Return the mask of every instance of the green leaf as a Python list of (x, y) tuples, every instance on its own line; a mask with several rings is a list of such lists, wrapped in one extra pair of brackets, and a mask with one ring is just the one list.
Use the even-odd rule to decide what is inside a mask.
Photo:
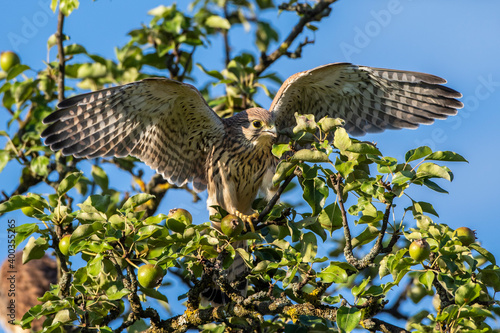
[(455, 300), (456, 304), (461, 305), (468, 304), (475, 299), (480, 296), (481, 288), (479, 284), (471, 282), (468, 283), (459, 287), (456, 291), (455, 296)]
[(57, 5), (59, 0), (52, 0), (51, 3), (50, 7), (53, 12), (55, 13), (57, 9)]
[(50, 159), (44, 155), (40, 155), (42, 156), (38, 156), (31, 161), (30, 166), (31, 170), (36, 174), (43, 177), (47, 176), (49, 172), (48, 171), (48, 166), (50, 162)]
[(76, 185), (79, 180), (83, 174), (80, 170), (79, 172), (74, 172), (69, 174), (62, 180), (57, 189), (57, 193), (59, 197), (63, 196), (63, 195)]
[(144, 193), (140, 193), (135, 195), (131, 197), (125, 202), (121, 208), (121, 210), (127, 210), (132, 209), (145, 203), (150, 200), (155, 198), (155, 196), (153, 195), (148, 194)]
[(292, 150), (292, 149), (289, 143), (285, 143), (287, 144), (274, 144), (272, 148), (272, 154), (278, 158), (281, 158), (284, 153)]
[(3, 170), (10, 160), (10, 152), (6, 150), (0, 150), (0, 172)]
[[(35, 86), (36, 86), (36, 82), (34, 81), (31, 78), (27, 80), (22, 82), (18, 82), (13, 93), (13, 96), (15, 100), (18, 104), (21, 104), (25, 102), (31, 95)], [(16, 114), (16, 116), (10, 120), (12, 120), (18, 116)], [(21, 111), (21, 109), (18, 110)]]
[(433, 190), (439, 193), (447, 193), (449, 192), (445, 190), (439, 186), (439, 185), (432, 181), (428, 179), (425, 179), (423, 182), (424, 185)]
[(91, 173), (94, 180), (99, 187), (104, 191), (108, 190), (108, 184), (109, 182), (108, 177), (106, 173), (103, 169), (98, 166), (94, 165), (92, 165), (92, 169)]
[(1, 214), (23, 208), (24, 207), (32, 207), (37, 209), (41, 211), (44, 208), (48, 208), (48, 204), (47, 204), (46, 200), (38, 195), (32, 193), (28, 193), (28, 196), (18, 195), (12, 196), (9, 200), (4, 202), (0, 204), (0, 214)]
[(279, 37), (275, 29), (273, 29), (272, 25), (266, 22), (261, 21), (257, 21), (256, 38), (255, 42), (257, 46), (261, 52), (266, 52), (271, 41), (278, 41)]
[(141, 292), (150, 297), (164, 302), (168, 303), (168, 298), (162, 293), (152, 288), (143, 288), (143, 287), (139, 285)]
[(327, 133), (345, 124), (344, 120), (340, 118), (330, 118), (327, 115), (323, 118), (317, 123), (323, 132)]
[(7, 77), (6, 79), (7, 81), (11, 80), (30, 68), (29, 66), (22, 64), (17, 64), (8, 71)]
[(324, 180), (320, 178), (315, 178), (311, 179), (304, 179), (301, 184), (303, 188), (303, 197), (312, 209), (312, 215), (314, 216), (318, 215), (321, 211), (327, 197), (329, 193), (329, 189), (326, 185)]
[(317, 127), (317, 125), (314, 118), (314, 115), (310, 114), (298, 114), (297, 111), (294, 115), (296, 120), (297, 125), (292, 130), (294, 134), (298, 134), (301, 132), (307, 132), (312, 134), (316, 133)]
[(423, 284), (427, 289), (428, 290), (432, 290), (432, 284), (434, 280), (435, 276), (435, 274), (431, 271), (426, 271), (425, 273), (420, 275), (419, 278), (419, 282)]
[(342, 306), (337, 310), (337, 314), (336, 318), (338, 327), (341, 333), (353, 331), (358, 325), (361, 319), (362, 315), (361, 310), (354, 308), (349, 308)]
[(72, 322), (78, 319), (75, 313), (72, 309), (64, 309), (59, 311), (58, 311), (53, 320), (52, 323), (59, 323), (63, 324)]
[(353, 248), (366, 244), (370, 242), (376, 238), (379, 234), (379, 231), (377, 227), (370, 225), (368, 225), (363, 232), (356, 237), (352, 239), (352, 244)]
[(272, 179), (273, 184), (276, 185), (287, 178), (294, 171), (297, 164), (296, 162), (281, 161), (278, 166), (274, 175)]
[(157, 225), (147, 225), (147, 226), (140, 228), (137, 233), (137, 238), (133, 239), (136, 241), (139, 241), (144, 239), (152, 237), (155, 233), (159, 231), (160, 232), (165, 228)]
[(0, 214), (2, 214), (25, 207), (29, 206), (29, 200), (26, 196), (20, 195), (14, 195), (16, 196), (12, 196), (9, 200), (4, 202), (0, 204)]
[(450, 151), (438, 151), (431, 154), (423, 160), (435, 160), (444, 161), (455, 162), (453, 161), (460, 162), (468, 162), (464, 157), (454, 152)]
[(473, 243), (468, 246), (478, 252), (489, 261), (493, 264), (496, 265), (496, 260), (494, 256), (489, 252), (476, 243)]
[(370, 276), (361, 282), (361, 284), (356, 285), (352, 287), (351, 291), (354, 297), (358, 297), (358, 296), (366, 287), (371, 280)]
[(337, 156), (336, 160), (335, 165), (334, 164), (336, 170), (341, 174), (343, 178), (347, 178), (354, 170), (354, 168), (357, 164), (357, 161), (347, 161), (345, 162), (341, 161)]
[(78, 226), (72, 234), (71, 233), (70, 243), (73, 243), (78, 240), (88, 237), (98, 231), (103, 229), (103, 223), (98, 221), (91, 224), (86, 224)]
[(337, 202), (336, 202), (327, 206), (322, 210), (318, 216), (318, 221), (322, 227), (330, 232), (330, 235), (332, 235), (333, 231), (342, 228), (342, 214), (339, 206)]
[(213, 70), (207, 70), (202, 64), (198, 63), (196, 65), (206, 74), (215, 78), (219, 80), (224, 80), (224, 76), (219, 72), (221, 71)]
[(427, 162), (429, 163), (425, 163), (421, 164), (417, 170), (417, 175), (416, 173), (417, 178), (442, 178), (451, 181), (451, 177), (448, 171), (443, 167), (431, 162)]
[(390, 269), (389, 271), (388, 263), (389, 259), (393, 258), (395, 256), (391, 254), (390, 255), (384, 256), (380, 262), (379, 264), (379, 268), (378, 273), (379, 271), (379, 277), (382, 278), (387, 275), (390, 274)]
[(374, 161), (377, 165), (377, 170), (381, 173), (389, 174), (395, 172), (397, 167), (398, 167), (398, 160), (392, 157), (381, 157), (383, 158), (377, 160), (372, 157), (369, 158)]
[(418, 202), (413, 202), (412, 209), (414, 217), (415, 216), (419, 214), (428, 213), (433, 215), (439, 217), (438, 213), (435, 210), (432, 205), (432, 204), (426, 202), (420, 201)]
[(65, 56), (74, 55), (76, 54), (87, 53), (86, 49), (82, 45), (76, 44), (72, 44), (64, 47), (64, 52)]
[(22, 264), (25, 264), (33, 259), (39, 259), (43, 257), (45, 253), (49, 246), (48, 242), (44, 237), (40, 237), (37, 239), (31, 237), (23, 250)]
[(100, 63), (96, 62), (94, 63), (84, 63), (79, 66), (76, 72), (76, 77), (79, 78), (100, 78), (106, 76), (107, 72), (107, 70), (106, 66)]
[(379, 156), (383, 155), (382, 154), (373, 144), (371, 144), (363, 142), (357, 142), (359, 143), (354, 143), (351, 145), (346, 149), (347, 151), (356, 153), (361, 154), (369, 154)]
[(96, 277), (101, 273), (103, 256), (100, 254), (91, 259), (88, 263), (87, 266), (87, 274), (89, 274), (89, 276)]
[(20, 225), (15, 228), (15, 239), (14, 244), (15, 242), (16, 246), (22, 242), (32, 234), (39, 231), (39, 227), (37, 223), (27, 223)]
[(313, 262), (314, 259), (317, 253), (317, 240), (316, 236), (312, 233), (310, 232), (306, 232), (308, 233), (302, 235), (301, 246), (301, 250), (300, 250), (302, 257), (302, 261), (307, 263), (308, 262)]
[(232, 27), (231, 26), (230, 22), (226, 19), (217, 15), (212, 15), (207, 18), (205, 22), (205, 25), (212, 28), (216, 28), (228, 30)]
[(317, 276), (321, 279), (323, 283), (335, 283), (339, 284), (342, 283), (346, 283), (347, 281), (348, 276), (346, 271), (337, 265), (330, 263), (330, 265), (322, 270), (321, 272), (317, 273)]
[(294, 154), (290, 159), (291, 162), (302, 162), (300, 161), (315, 163), (329, 162), (329, 159), (327, 154), (323, 152), (316, 150), (304, 149), (302, 149), (298, 151), (294, 153)]
[(415, 173), (410, 171), (403, 171), (405, 170), (395, 173), (392, 179), (391, 184), (398, 184), (400, 185), (405, 183), (413, 179), (415, 175)]
[(352, 142), (344, 128), (339, 128), (335, 131), (333, 145), (341, 151), (347, 151), (347, 150), (352, 144)]
[(409, 151), (405, 154), (405, 159), (406, 163), (408, 163), (412, 161), (417, 160), (426, 156), (432, 153), (432, 149), (427, 146), (422, 146), (415, 149), (413, 149)]
[(59, 8), (60, 10), (66, 17), (70, 15), (73, 11), (79, 7), (79, 1), (77, 0), (60, 0)]
[(111, 287), (106, 290), (106, 296), (107, 294), (109, 300), (119, 300), (125, 296), (131, 293), (131, 291), (126, 288), (118, 289), (119, 288), (115, 285), (112, 285)]
[(111, 201), (111, 197), (108, 195), (91, 195), (81, 204), (77, 205), (84, 210), (84, 206), (93, 207), (89, 209), (93, 210), (95, 211), (85, 211), (89, 213), (98, 211), (101, 212), (105, 213), (108, 209), (109, 205)]

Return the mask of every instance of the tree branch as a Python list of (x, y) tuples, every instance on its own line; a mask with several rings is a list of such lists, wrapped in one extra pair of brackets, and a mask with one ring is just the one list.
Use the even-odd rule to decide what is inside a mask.
[(369, 318), (371, 319), (367, 319), (362, 322), (362, 326), (372, 332), (374, 332), (379, 331), (385, 333), (410, 333), (410, 331), (388, 323), (378, 319), (374, 318)]
[(342, 190), (341, 186), (342, 180), (342, 176), (339, 174), (335, 175), (331, 175), (330, 179), (332, 183), (337, 194), (338, 202), (339, 207), (341, 211), (342, 221), (344, 232), (344, 237), (346, 243), (344, 249), (344, 254), (347, 261), (352, 265), (357, 268), (358, 264), (358, 260), (353, 256), (352, 238), (349, 227), (348, 222), (346, 211), (342, 197)]
[(280, 58), (280, 57), (289, 53), (288, 49), (295, 40), (302, 32), (308, 23), (321, 20), (322, 17), (328, 16), (331, 10), (330, 5), (338, 0), (321, 0), (312, 8), (308, 10), (304, 10), (301, 18), (286, 38), (276, 50), (269, 55), (263, 53), (261, 56), (260, 62), (254, 67), (257, 77), (270, 66), (274, 62)]
[(65, 17), (61, 10), (59, 10), (58, 15), (58, 23), (56, 36), (57, 40), (58, 53), (59, 65), (59, 71), (57, 79), (58, 91), (58, 101), (60, 102), (64, 100), (65, 82), (65, 57), (63, 44), (64, 34), (63, 36), (64, 19)]
[(284, 297), (269, 301), (254, 301), (251, 307), (246, 307), (233, 302), (228, 305), (205, 309), (200, 309), (193, 311), (187, 311), (183, 314), (161, 322), (158, 327), (148, 329), (147, 332), (151, 333), (178, 332), (184, 332), (191, 328), (196, 328), (200, 325), (213, 322), (223, 322), (229, 317), (252, 318), (264, 315), (284, 315), (296, 320), (301, 315), (318, 317), (332, 321), (336, 321), (336, 316), (337, 308), (324, 305), (316, 307), (310, 303), (296, 304), (292, 304), (288, 298)]
[(359, 269), (362, 269), (373, 263), (376, 257), (383, 249), (382, 243), (385, 233), (387, 229), (388, 221), (392, 204), (393, 203), (386, 203), (386, 209), (384, 215), (381, 229), (379, 235), (375, 244), (368, 254), (360, 261), (360, 267), (356, 267)]

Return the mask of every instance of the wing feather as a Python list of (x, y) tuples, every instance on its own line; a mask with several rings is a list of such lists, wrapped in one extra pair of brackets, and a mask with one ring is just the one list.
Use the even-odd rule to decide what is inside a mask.
[(325, 116), (343, 118), (346, 122), (345, 129), (354, 135), (362, 135), (368, 132), (379, 132), (387, 129), (416, 128), (421, 124), (432, 124), (435, 119), (444, 119), (451, 115), (455, 115), (459, 109), (464, 105), (456, 99), (462, 96), (459, 92), (442, 85), (447, 81), (437, 76), (416, 72), (358, 66), (347, 63), (334, 63), (296, 74), (287, 79), (281, 87), (274, 99), (270, 109), (274, 114), (276, 125), (279, 130), (295, 125), (294, 113), (305, 114), (314, 114), (317, 120)]
[(137, 157), (172, 183), (182, 185), (192, 181), (196, 190), (200, 191), (206, 188), (205, 162), (208, 151), (216, 140), (220, 140), (224, 134), (224, 126), (222, 121), (208, 105), (196, 88), (190, 85), (163, 78), (152, 78), (124, 85), (71, 97), (59, 103), (57, 110), (45, 118), (43, 123), (50, 124), (41, 135), (52, 150), (62, 150), (62, 154), (88, 158), (103, 157), (123, 157), (129, 155)]

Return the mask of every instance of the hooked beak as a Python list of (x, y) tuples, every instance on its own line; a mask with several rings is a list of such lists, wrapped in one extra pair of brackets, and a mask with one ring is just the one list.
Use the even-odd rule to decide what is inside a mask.
[(276, 136), (277, 138), (277, 133), (276, 128), (273, 124), (273, 126), (270, 126), (263, 130), (262, 132), (267, 134), (275, 138)]

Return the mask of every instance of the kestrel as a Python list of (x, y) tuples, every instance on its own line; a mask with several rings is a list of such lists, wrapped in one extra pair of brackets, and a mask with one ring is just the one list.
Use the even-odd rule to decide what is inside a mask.
[[(345, 128), (351, 135), (362, 135), (368, 132), (379, 132), (387, 129), (414, 128), (454, 114), (464, 105), (456, 99), (462, 96), (459, 92), (442, 85), (447, 81), (431, 74), (359, 66), (347, 63), (333, 63), (295, 74), (284, 82), (272, 102), (270, 109), (252, 108), (225, 119), (220, 118), (209, 106), (197, 89), (191, 85), (164, 78), (152, 78), (72, 97), (58, 104), (59, 109), (43, 120), (49, 125), (41, 135), (53, 151), (62, 149), (62, 154), (88, 158), (132, 155), (144, 162), (171, 183), (179, 185), (191, 183), (196, 191), (208, 190), (208, 210), (213, 213), (212, 205), (220, 206), (230, 213), (245, 217), (253, 214), (251, 205), (260, 190), (269, 192), (277, 161), (270, 151), (280, 130), (296, 125), (294, 114), (313, 114), (317, 120), (325, 116), (345, 119)], [(244, 266), (241, 260), (233, 266)]]

